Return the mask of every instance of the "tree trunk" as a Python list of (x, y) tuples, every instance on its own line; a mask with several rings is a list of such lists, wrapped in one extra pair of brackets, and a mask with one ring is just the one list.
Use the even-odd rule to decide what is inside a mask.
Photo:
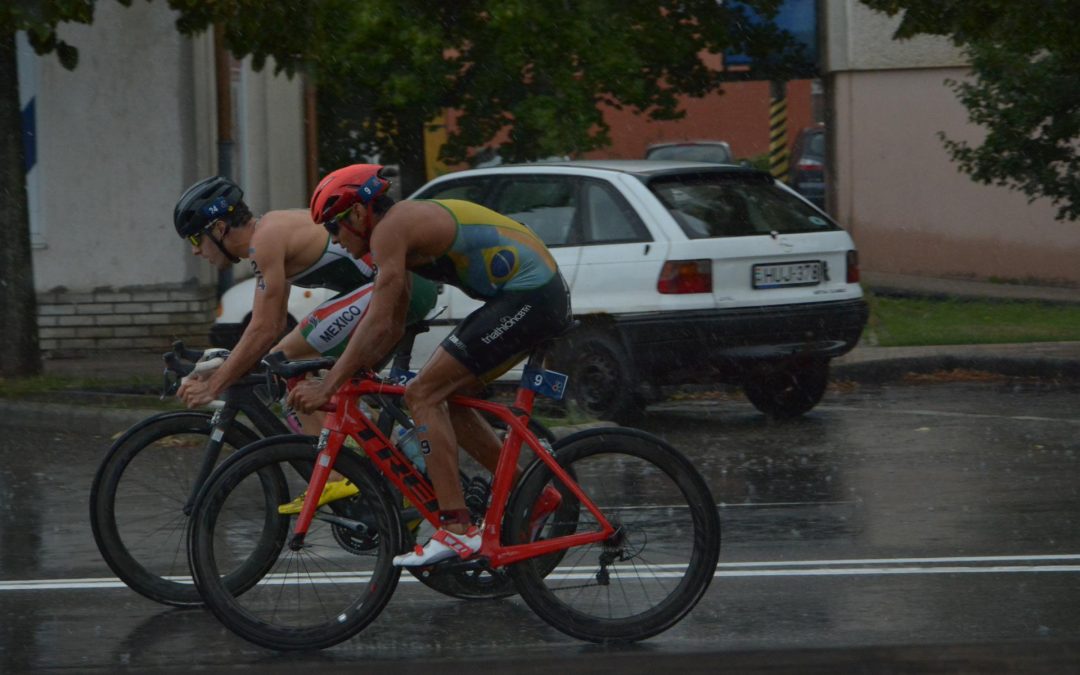
[(402, 197), (407, 197), (426, 183), (427, 179), (424, 146), (424, 125), (420, 120), (401, 120), (402, 130), (398, 140), (399, 144)]
[(15, 35), (7, 31), (0, 33), (0, 305), (0, 378), (40, 374), (42, 367), (38, 343), (37, 313), (32, 264), (28, 208), (19, 98)]

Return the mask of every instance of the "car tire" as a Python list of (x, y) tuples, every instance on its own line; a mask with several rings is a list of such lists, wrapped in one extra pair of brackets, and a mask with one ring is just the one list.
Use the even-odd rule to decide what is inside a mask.
[(829, 360), (812, 360), (760, 366), (750, 371), (743, 381), (743, 389), (746, 396), (757, 409), (771, 418), (781, 420), (797, 417), (809, 411), (819, 403), (827, 387), (829, 376)]
[(613, 421), (620, 424), (627, 424), (638, 418), (644, 410), (644, 402), (637, 390), (637, 378), (630, 360), (620, 341), (611, 333), (601, 328), (585, 328), (570, 334), (557, 350), (554, 369), (566, 373), (569, 377), (567, 388), (567, 405), (572, 411), (594, 418)]
[[(277, 338), (279, 341), (289, 334), (298, 324), (297, 320), (290, 314), (286, 314), (286, 325), (284, 330)], [(247, 329), (252, 317), (250, 313), (244, 317), (236, 343), (235, 342), (227, 348), (231, 349), (234, 348), (239, 339)]]

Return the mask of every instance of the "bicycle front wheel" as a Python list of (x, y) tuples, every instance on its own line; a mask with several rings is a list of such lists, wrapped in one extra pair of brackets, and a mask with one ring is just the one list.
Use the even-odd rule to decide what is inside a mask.
[[(264, 440), (249, 447), (214, 474), (201, 495), (190, 520), (189, 553), (193, 574), (207, 604), (224, 625), (245, 639), (273, 650), (321, 649), (350, 638), (372, 621), (389, 601), (401, 571), (392, 565), (392, 557), (402, 549), (401, 526), (397, 508), (380, 478), (361, 457), (343, 448), (333, 467), (360, 490), (356, 495), (320, 506), (301, 547), (294, 551), (289, 542), (295, 515), (279, 513), (279, 508), (304, 493), (317, 453), (315, 442), (292, 437)], [(235, 595), (220, 571), (236, 567), (241, 561), (268, 556), (263, 561), (267, 575), (256, 585)], [(272, 522), (281, 536), (276, 548), (257, 548), (257, 541)]]
[[(547, 555), (510, 566), (509, 571), (523, 599), (545, 622), (574, 637), (595, 642), (630, 642), (654, 636), (679, 622), (701, 599), (714, 575), (720, 547), (720, 526), (716, 507), (708, 487), (689, 461), (675, 449), (655, 437), (630, 429), (602, 429), (582, 434), (557, 450), (556, 456), (616, 530), (606, 541), (567, 549), (555, 569), (551, 571)], [(540, 491), (550, 482), (563, 494), (563, 502), (539, 536), (552, 538), (568, 532), (583, 533), (600, 529), (596, 519), (543, 464), (531, 469), (512, 498), (504, 530), (506, 543), (525, 541), (529, 536), (529, 515)]]
[[(186, 553), (187, 516), (183, 509), (192, 501), (199, 487), (196, 482), (201, 464), (206, 460), (212, 428), (210, 414), (201, 412), (164, 413), (141, 422), (115, 442), (97, 471), (90, 491), (90, 522), (95, 540), (103, 558), (116, 575), (133, 590), (154, 601), (175, 606), (202, 605), (201, 596), (191, 580)], [(222, 439), (221, 458), (258, 439), (257, 434), (235, 422)], [(238, 586), (246, 584), (249, 570), (237, 569), (234, 581)]]

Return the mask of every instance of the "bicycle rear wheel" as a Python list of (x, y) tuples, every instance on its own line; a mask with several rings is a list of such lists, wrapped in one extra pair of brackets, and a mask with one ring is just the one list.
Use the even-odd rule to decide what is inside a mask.
[[(203, 604), (198, 591), (191, 580), (186, 553), (187, 516), (183, 510), (196, 488), (195, 482), (206, 452), (211, 430), (211, 415), (201, 412), (182, 412), (159, 415), (136, 425), (113, 444), (94, 477), (90, 495), (90, 519), (93, 535), (103, 558), (115, 574), (133, 590), (154, 601), (175, 606), (190, 606)], [(256, 434), (240, 424), (233, 424), (225, 435), (221, 459), (258, 438)], [(258, 571), (238, 569), (234, 581), (239, 587), (247, 583), (245, 577)]]
[[(645, 433), (627, 429), (601, 429), (581, 434), (555, 452), (560, 465), (572, 470), (576, 480), (617, 531), (606, 541), (568, 549), (556, 568), (548, 573), (547, 555), (510, 566), (509, 571), (523, 599), (542, 619), (571, 636), (595, 642), (630, 642), (654, 636), (680, 621), (702, 597), (713, 577), (719, 553), (720, 527), (716, 506), (706, 484), (687, 459), (668, 444)], [(531, 469), (512, 498), (505, 525), (504, 542), (522, 541), (527, 529), (532, 505), (545, 485), (552, 481), (563, 495), (563, 504), (545, 527), (546, 536), (599, 530), (595, 517), (541, 464)]]
[[(390, 599), (401, 571), (392, 566), (392, 556), (401, 550), (401, 525), (396, 504), (367, 462), (344, 447), (333, 468), (359, 488), (358, 494), (320, 507), (300, 550), (292, 550), (288, 544), (295, 516), (278, 514), (278, 507), (303, 494), (317, 453), (313, 438), (310, 442), (294, 438), (267, 439), (247, 448), (213, 475), (196, 504), (189, 534), (189, 551), (193, 574), (207, 604), (224, 625), (251, 642), (276, 650), (325, 648), (352, 637), (374, 619)], [(253, 548), (253, 540), (272, 522), (277, 524), (281, 542), (263, 562), (268, 575), (247, 591), (235, 595), (218, 572), (267, 553)], [(272, 486), (265, 486), (264, 474), (273, 474)]]

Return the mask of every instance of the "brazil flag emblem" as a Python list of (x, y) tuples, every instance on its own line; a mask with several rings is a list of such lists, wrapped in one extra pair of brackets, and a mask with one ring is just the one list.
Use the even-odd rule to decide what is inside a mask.
[(514, 276), (518, 269), (520, 260), (516, 248), (503, 246), (484, 249), (484, 257), (489, 276), (493, 284), (500, 285), (504, 283)]

